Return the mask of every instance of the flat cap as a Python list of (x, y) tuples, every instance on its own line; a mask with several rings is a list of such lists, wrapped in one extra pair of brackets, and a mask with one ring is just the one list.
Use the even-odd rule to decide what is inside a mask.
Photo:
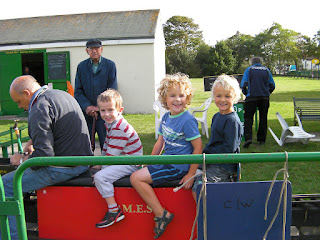
[(102, 45), (100, 40), (98, 39), (93, 38), (93, 39), (88, 40), (86, 44), (86, 47), (101, 47)]

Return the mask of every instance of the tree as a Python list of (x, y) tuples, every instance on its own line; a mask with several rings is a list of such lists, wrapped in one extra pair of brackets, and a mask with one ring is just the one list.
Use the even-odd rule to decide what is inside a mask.
[(200, 71), (199, 65), (195, 64), (195, 60), (196, 52), (192, 51), (188, 51), (184, 49), (174, 49), (169, 60), (169, 55), (167, 59), (168, 61), (167, 66), (169, 69), (167, 68), (167, 72), (171, 73), (181, 72), (187, 74), (191, 77), (196, 77), (200, 76), (201, 69)]
[(195, 58), (195, 64), (198, 66), (200, 66), (200, 75), (203, 76), (208, 76), (212, 74), (212, 66), (210, 62), (210, 53), (211, 47), (208, 45), (204, 43), (200, 45), (197, 51), (197, 54)]
[(311, 40), (310, 42), (309, 49), (310, 55), (311, 55), (319, 59), (320, 59), (320, 29), (314, 36)]
[(180, 16), (173, 16), (163, 25), (165, 41), (166, 41), (166, 59), (167, 73), (184, 72), (194, 78), (199, 72), (199, 67), (194, 65), (194, 60), (198, 47), (204, 42), (203, 40), (202, 31), (199, 30), (199, 25), (194, 23), (193, 19), (191, 18)]
[(261, 56), (264, 60), (264, 64), (273, 72), (282, 73), (287, 69), (289, 65), (294, 64), (299, 68), (302, 59), (306, 59), (306, 57), (315, 57), (320, 59), (320, 29), (312, 39), (308, 37), (289, 29), (285, 29), (278, 23), (273, 23), (271, 27), (261, 32), (255, 36), (246, 35), (239, 32), (227, 39), (219, 42), (214, 46), (210, 46), (204, 43), (202, 33), (199, 29), (199, 25), (194, 23), (192, 18), (180, 16), (172, 16), (164, 25), (164, 34), (166, 42), (166, 65), (167, 73), (183, 72), (192, 77), (215, 75), (223, 73), (230, 74), (243, 73), (246, 67), (250, 65), (249, 60), (253, 56)]
[(199, 25), (195, 23), (192, 18), (181, 16), (173, 16), (165, 23), (163, 27), (165, 40), (166, 40), (166, 45), (167, 49), (174, 49), (181, 48), (185, 50), (193, 51), (197, 49), (198, 47), (203, 41), (202, 31), (199, 30)]
[(260, 47), (262, 51), (260, 55), (264, 57), (265, 64), (274, 72), (282, 73), (288, 65), (295, 63), (297, 66), (301, 59), (304, 58), (307, 53), (310, 40), (306, 37), (292, 30), (282, 28), (281, 24), (275, 23), (269, 28), (265, 30), (259, 34), (255, 37), (255, 41), (256, 45)]
[(197, 51), (197, 55), (195, 59), (195, 63), (200, 66), (201, 66), (201, 70), (202, 76), (208, 76), (219, 75), (223, 73), (228, 74), (234, 74), (234, 69), (236, 65), (236, 61), (232, 54), (232, 50), (226, 45), (224, 41), (220, 41), (214, 46), (209, 46), (205, 44), (202, 44)]
[(219, 41), (211, 50), (212, 65), (212, 69), (213, 75), (219, 75), (223, 73), (228, 74), (234, 74), (234, 69), (236, 65), (236, 60), (232, 54), (232, 50), (226, 45), (224, 41)]
[(245, 35), (240, 33), (241, 32), (237, 32), (236, 34), (226, 40), (225, 41), (226, 45), (232, 50), (232, 53), (236, 61), (236, 65), (234, 69), (235, 73), (243, 73), (245, 69), (245, 68), (242, 67), (248, 65), (248, 63), (250, 56), (252, 56), (254, 52), (253, 47), (253, 37), (249, 35)]

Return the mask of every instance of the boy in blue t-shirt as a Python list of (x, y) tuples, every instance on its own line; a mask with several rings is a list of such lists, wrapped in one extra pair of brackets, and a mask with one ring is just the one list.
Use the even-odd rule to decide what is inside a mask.
[[(240, 98), (241, 92), (239, 84), (235, 78), (227, 75), (220, 75), (214, 82), (212, 88), (212, 92), (216, 106), (219, 108), (219, 112), (214, 115), (212, 119), (211, 130), (211, 135), (209, 140), (202, 152), (208, 154), (229, 153), (240, 153), (240, 145), (243, 134), (243, 127), (237, 114), (234, 110), (233, 104), (238, 102)], [(230, 182), (236, 169), (236, 164), (206, 164), (206, 173), (208, 182), (214, 183), (219, 182)], [(199, 184), (202, 184), (202, 177), (196, 177), (195, 183), (193, 188), (194, 192)], [(202, 165), (199, 165), (199, 169), (202, 169)]]
[[(164, 108), (170, 110), (163, 117), (160, 124), (159, 133), (159, 137), (153, 148), (152, 155), (160, 155), (164, 149), (164, 155), (202, 154), (202, 143), (196, 119), (186, 110), (186, 106), (190, 104), (193, 93), (190, 80), (187, 75), (181, 74), (175, 74), (173, 75), (167, 75), (161, 82), (158, 91), (159, 95), (159, 99)], [(155, 226), (154, 230), (155, 234), (155, 239), (160, 237), (165, 230), (168, 224), (172, 221), (174, 214), (169, 212), (163, 208), (150, 184), (154, 186), (173, 180), (181, 179), (180, 184), (184, 183), (194, 175), (199, 164), (163, 164), (161, 165), (150, 165), (133, 173), (130, 178), (132, 185), (143, 199), (151, 208), (155, 216)], [(191, 188), (194, 180), (190, 180), (184, 187), (187, 189)]]

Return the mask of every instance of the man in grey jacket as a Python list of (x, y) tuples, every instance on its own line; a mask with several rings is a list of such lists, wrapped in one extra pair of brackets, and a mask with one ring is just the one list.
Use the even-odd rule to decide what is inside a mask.
[[(19, 107), (29, 112), (28, 119), (28, 131), (30, 139), (24, 148), (25, 156), (21, 154), (16, 154), (11, 157), (10, 161), (12, 165), (19, 165), (30, 158), (35, 157), (70, 156), (92, 156), (89, 133), (82, 111), (76, 100), (69, 94), (60, 90), (50, 89), (46, 86), (41, 87), (37, 81), (31, 75), (26, 75), (15, 78), (10, 87), (10, 95), (13, 101), (17, 103)], [(87, 170), (89, 166), (64, 166), (58, 167), (54, 166), (30, 167), (24, 173), (22, 179), (22, 189), (23, 193), (30, 192), (51, 185), (68, 180), (79, 175)], [(2, 176), (6, 197), (13, 197), (13, 177), (16, 171), (14, 171)], [(9, 219), (11, 236), (12, 239), (18, 239), (16, 225), (16, 218), (10, 215)]]

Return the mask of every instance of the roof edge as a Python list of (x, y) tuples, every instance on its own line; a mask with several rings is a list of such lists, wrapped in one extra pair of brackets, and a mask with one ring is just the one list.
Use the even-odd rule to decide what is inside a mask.
[(37, 16), (31, 17), (33, 16), (28, 17), (4, 19), (1, 19), (0, 22), (2, 21), (15, 20), (28, 19), (43, 18), (52, 17), (69, 16), (74, 16), (86, 14), (90, 15), (95, 14), (113, 13), (122, 13), (120, 12), (126, 13), (133, 12), (150, 11), (155, 11), (160, 12), (160, 9), (145, 9), (143, 10), (121, 10), (117, 11), (99, 12), (90, 12), (74, 13), (66, 14), (48, 15), (43, 15)]
[[(75, 42), (58, 42), (46, 43), (24, 44), (10, 45), (0, 46), (0, 51), (20, 50), (27, 49), (36, 49), (53, 48), (74, 47), (85, 47), (86, 43), (86, 41), (77, 41)], [(155, 40), (154, 38), (142, 38), (138, 39), (129, 39), (107, 40), (101, 40), (103, 46), (120, 45), (125, 45), (146, 44), (152, 44), (156, 41)]]

